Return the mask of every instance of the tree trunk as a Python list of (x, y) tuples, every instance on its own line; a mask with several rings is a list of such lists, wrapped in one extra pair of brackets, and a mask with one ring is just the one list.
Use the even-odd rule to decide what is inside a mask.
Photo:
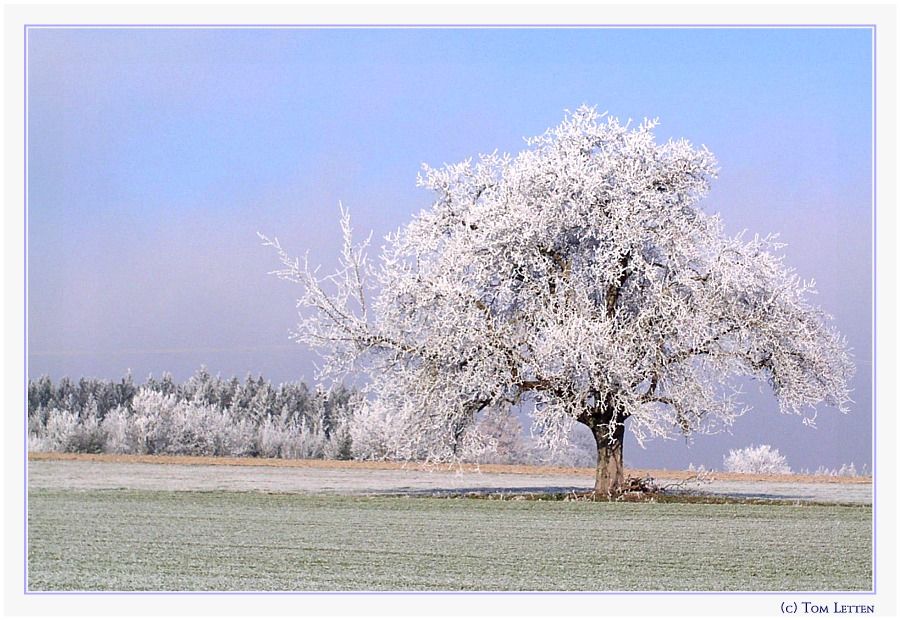
[[(613, 497), (619, 495), (624, 487), (623, 444), (625, 427), (623, 422), (616, 421), (605, 424), (599, 424), (592, 429), (597, 443), (598, 458), (594, 491), (595, 496)], [(615, 425), (611, 436), (608, 429), (611, 424)]]

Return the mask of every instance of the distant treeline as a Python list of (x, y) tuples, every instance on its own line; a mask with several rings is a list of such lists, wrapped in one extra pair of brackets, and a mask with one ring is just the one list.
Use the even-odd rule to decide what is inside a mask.
[(29, 449), (80, 452), (166, 453), (307, 458), (351, 458), (349, 430), (350, 402), (356, 392), (340, 385), (328, 392), (310, 388), (303, 382), (285, 383), (275, 386), (261, 376), (223, 379), (202, 368), (183, 383), (176, 383), (168, 372), (158, 379), (151, 376), (141, 385), (136, 384), (130, 374), (117, 381), (87, 378), (74, 381), (66, 377), (55, 383), (47, 375), (28, 382)]
[(88, 413), (104, 419), (107, 413), (118, 407), (131, 407), (134, 398), (141, 388), (166, 396), (173, 396), (176, 401), (202, 403), (224, 410), (229, 409), (236, 417), (259, 421), (269, 417), (285, 416), (286, 420), (299, 422), (306, 418), (322, 416), (326, 426), (330, 426), (336, 408), (345, 408), (353, 392), (339, 385), (329, 393), (319, 390), (312, 390), (303, 382), (284, 383), (274, 386), (261, 376), (255, 377), (249, 375), (242, 381), (235, 377), (227, 379), (211, 375), (205, 367), (201, 368), (184, 383), (176, 383), (169, 372), (156, 379), (152, 375), (141, 385), (136, 385), (130, 372), (118, 381), (82, 377), (76, 382), (65, 376), (55, 383), (47, 376), (28, 380), (28, 416), (45, 414), (52, 409), (69, 411), (83, 417)]

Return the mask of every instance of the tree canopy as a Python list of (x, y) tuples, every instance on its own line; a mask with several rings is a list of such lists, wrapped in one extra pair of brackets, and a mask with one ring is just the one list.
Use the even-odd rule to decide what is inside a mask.
[(704, 433), (728, 426), (743, 412), (740, 382), (750, 377), (770, 384), (782, 411), (812, 423), (819, 402), (846, 411), (850, 402), (848, 382), (855, 369), (845, 341), (832, 326), (830, 317), (809, 301), (815, 287), (783, 263), (776, 236), (727, 236), (719, 217), (699, 207), (717, 173), (717, 161), (705, 147), (696, 148), (684, 139), (656, 144), (653, 120), (634, 127), (583, 106), (543, 134), (526, 141), (528, 148), (515, 156), (494, 153), (439, 168), (424, 166), (417, 183), (435, 193), (434, 203), (385, 240), (377, 261), (368, 257), (369, 240), (353, 243), (349, 214), (340, 208), (344, 242), (338, 271), (326, 276), (285, 252), (276, 239), (263, 239), (278, 250), (284, 268), (274, 273), (301, 285), (296, 339), (315, 348), (323, 356), (323, 376), (340, 377), (349, 372), (365, 373), (368, 415), (396, 430), (398, 454), (410, 458), (451, 459), (465, 442), (479, 439), (473, 431), (476, 416), (531, 400), (535, 426), (549, 445), (563, 443), (574, 422), (590, 426), (599, 448), (597, 491), (614, 493), (622, 484), (622, 440), (626, 422), (640, 443), (649, 438)]

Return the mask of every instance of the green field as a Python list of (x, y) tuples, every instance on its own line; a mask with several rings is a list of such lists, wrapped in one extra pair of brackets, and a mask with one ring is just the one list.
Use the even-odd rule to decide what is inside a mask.
[(659, 504), (333, 496), (236, 492), (36, 490), (29, 492), (28, 590), (232, 590), (236, 591), (311, 590), (531, 590), (597, 591), (690, 590), (697, 591), (872, 590), (872, 506)]

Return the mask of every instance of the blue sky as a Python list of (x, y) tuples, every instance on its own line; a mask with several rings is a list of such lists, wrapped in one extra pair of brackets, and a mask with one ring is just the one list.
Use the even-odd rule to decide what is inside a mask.
[(312, 356), (286, 339), (294, 322), (293, 289), (265, 273), (277, 267), (273, 254), (257, 242), (256, 231), (278, 236), (287, 248), (329, 266), (336, 255), (338, 200), (350, 208), (358, 231), (384, 236), (430, 204), (431, 196), (414, 185), (420, 165), (453, 162), (495, 149), (514, 153), (524, 148), (523, 137), (539, 134), (562, 119), (564, 111), (586, 103), (624, 119), (660, 118), (657, 138), (684, 137), (709, 147), (719, 159), (721, 172), (704, 208), (721, 213), (729, 232), (781, 232), (787, 262), (819, 283), (819, 301), (847, 336), (858, 358), (854, 413), (848, 417), (823, 409), (816, 431), (775, 412), (773, 400), (748, 384), (753, 411), (737, 423), (733, 436), (700, 437), (690, 448), (679, 442), (654, 442), (645, 450), (629, 445), (625, 460), (636, 466), (683, 466), (690, 462), (719, 468), (727, 449), (763, 442), (777, 446), (795, 468), (871, 463), (872, 215), (871, 193), (872, 81), (871, 30), (854, 29), (30, 29), (28, 36), (28, 375), (119, 377), (130, 368), (138, 380), (169, 371), (182, 380), (202, 364), (224, 376), (260, 373), (276, 382), (312, 378)]

